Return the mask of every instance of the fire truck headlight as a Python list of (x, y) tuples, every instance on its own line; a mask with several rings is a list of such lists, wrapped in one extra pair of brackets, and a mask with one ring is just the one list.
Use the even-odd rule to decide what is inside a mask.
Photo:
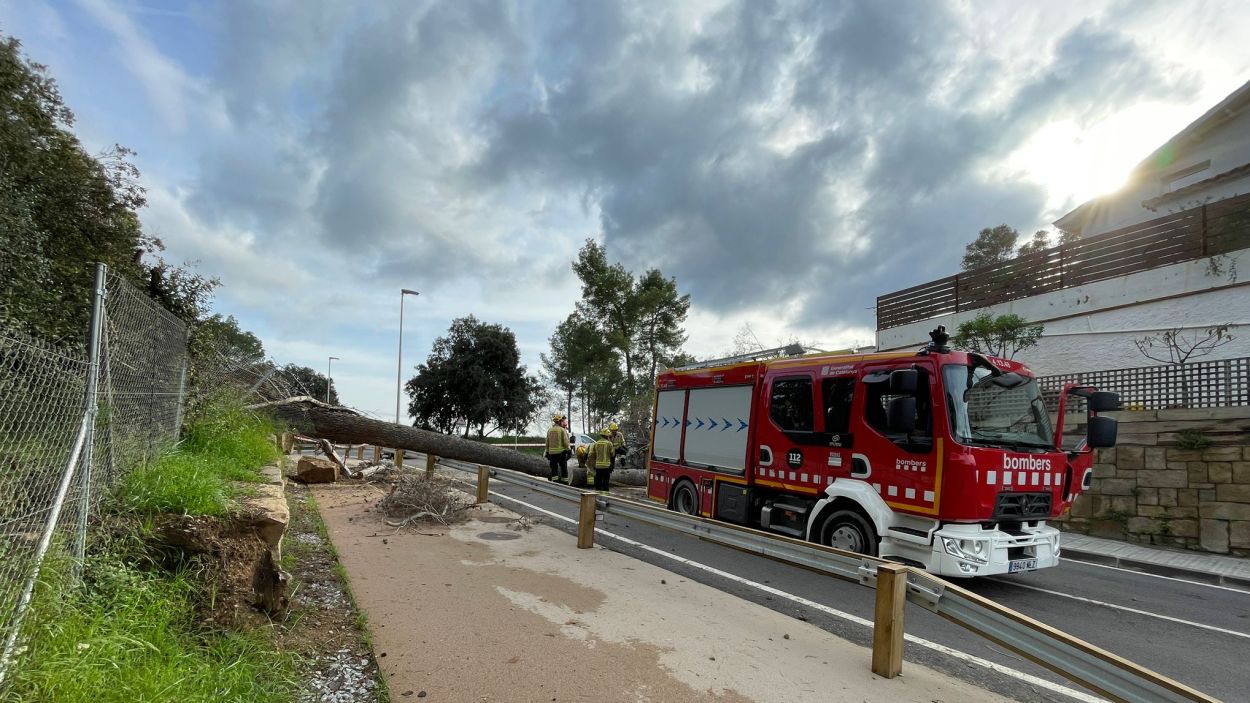
[[(942, 538), (943, 547), (946, 553), (959, 559), (978, 564), (986, 564), (987, 560), (965, 549), (966, 541), (946, 537)], [(977, 545), (973, 549), (979, 552), (984, 552), (984, 543), (979, 540), (974, 540), (972, 544)]]

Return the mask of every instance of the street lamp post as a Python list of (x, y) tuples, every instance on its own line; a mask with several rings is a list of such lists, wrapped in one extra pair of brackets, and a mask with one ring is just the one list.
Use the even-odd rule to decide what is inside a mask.
[(419, 292), (407, 289), (401, 289), (401, 300), (398, 353), (397, 364), (396, 412), (395, 424), (400, 424), (400, 400), (402, 384), (402, 358), (403, 336), (403, 320), (404, 298), (407, 295), (418, 296)]
[(329, 356), (327, 366), (327, 376), (326, 403), (330, 404), (330, 394), (332, 379), (331, 369), (333, 360), (342, 360), (338, 357)]

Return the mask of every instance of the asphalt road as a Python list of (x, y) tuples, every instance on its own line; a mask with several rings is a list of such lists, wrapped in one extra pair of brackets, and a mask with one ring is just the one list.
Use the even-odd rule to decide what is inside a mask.
[[(1066, 560), (1059, 567), (1021, 575), (965, 580), (961, 585), (998, 602), (1230, 703), (1250, 700), (1250, 668), (1244, 658), (1250, 651), (1250, 592)], [(598, 528), (653, 548), (662, 554), (610, 537), (597, 536), (597, 543), (823, 628), (858, 643), (870, 645), (871, 628), (830, 610), (870, 621), (873, 616), (874, 590), (855, 584), (648, 525), (631, 524), (613, 515), (603, 515)], [(996, 671), (962, 657), (908, 642), (904, 661), (924, 663), (1022, 701), (1069, 701), (1075, 698), (1027, 679), (1031, 676), (1070, 689), (1079, 688), (1062, 678), (917, 606), (907, 608), (906, 632), (1026, 675), (1023, 680), (1014, 674)], [(576, 505), (529, 490), (495, 481), (491, 487), (499, 504), (573, 534), (573, 526), (527, 505), (575, 519)], [(818, 609), (787, 598), (787, 593), (827, 607)]]

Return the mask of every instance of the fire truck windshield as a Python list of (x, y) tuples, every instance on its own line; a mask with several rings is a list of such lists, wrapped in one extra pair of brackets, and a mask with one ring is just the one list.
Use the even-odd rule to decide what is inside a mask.
[(946, 403), (951, 427), (955, 440), (963, 444), (1002, 447), (1014, 449), (1055, 449), (1052, 425), (1035, 380), (1014, 373), (1004, 374), (986, 365), (975, 364), (971, 366), (947, 365), (943, 367)]

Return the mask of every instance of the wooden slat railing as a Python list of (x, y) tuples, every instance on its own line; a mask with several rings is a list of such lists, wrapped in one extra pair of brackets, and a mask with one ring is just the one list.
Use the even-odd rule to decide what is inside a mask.
[(960, 311), (976, 309), (1142, 271), (1250, 247), (1250, 193), (1211, 203), (1017, 258), (997, 265), (975, 269), (877, 297), (877, 329), (885, 329)]

